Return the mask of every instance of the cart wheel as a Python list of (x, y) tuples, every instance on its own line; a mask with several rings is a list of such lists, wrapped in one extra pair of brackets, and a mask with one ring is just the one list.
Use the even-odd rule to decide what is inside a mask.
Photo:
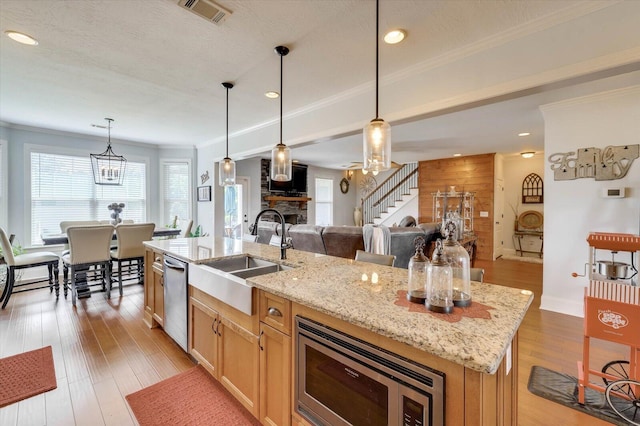
[(640, 426), (640, 382), (632, 380), (624, 380), (613, 381), (607, 387), (605, 392), (606, 400), (609, 405), (619, 416), (633, 425)]
[[(603, 373), (618, 377), (620, 379), (629, 379), (629, 375), (628, 371), (629, 361), (623, 360), (616, 360), (608, 363), (603, 367), (601, 371)], [(612, 381), (607, 379), (608, 378), (603, 377), (604, 386), (608, 386)]]

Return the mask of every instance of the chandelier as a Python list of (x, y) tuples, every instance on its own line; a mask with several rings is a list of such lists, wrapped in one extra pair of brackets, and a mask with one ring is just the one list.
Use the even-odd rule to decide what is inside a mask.
[(112, 151), (110, 137), (111, 124), (114, 120), (110, 118), (104, 118), (107, 122), (108, 136), (108, 143), (106, 151), (100, 154), (90, 154), (90, 156), (95, 185), (122, 185), (123, 183), (127, 160), (123, 156), (117, 155)]

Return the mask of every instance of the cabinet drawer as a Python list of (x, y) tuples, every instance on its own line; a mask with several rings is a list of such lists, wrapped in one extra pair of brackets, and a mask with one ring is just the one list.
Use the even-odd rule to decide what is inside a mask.
[(283, 298), (261, 290), (259, 293), (259, 309), (260, 321), (268, 325), (287, 335), (291, 335), (291, 302)]

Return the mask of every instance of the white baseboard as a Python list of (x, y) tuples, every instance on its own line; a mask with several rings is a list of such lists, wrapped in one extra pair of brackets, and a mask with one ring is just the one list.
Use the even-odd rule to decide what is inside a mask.
[(578, 302), (571, 300), (564, 299), (550, 296), (546, 296), (543, 294), (541, 298), (541, 302), (540, 309), (546, 310), (550, 311), (569, 315), (582, 318), (584, 317), (583, 301), (581, 300)]

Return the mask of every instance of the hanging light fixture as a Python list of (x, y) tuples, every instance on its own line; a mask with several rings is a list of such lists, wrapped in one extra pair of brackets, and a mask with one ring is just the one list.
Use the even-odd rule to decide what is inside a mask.
[(236, 170), (235, 163), (229, 156), (228, 144), (229, 102), (229, 90), (235, 86), (229, 82), (225, 82), (221, 84), (226, 90), (226, 156), (219, 164), (219, 182), (220, 186), (235, 185), (236, 175)]
[(111, 124), (114, 120), (110, 118), (104, 118), (107, 122), (108, 136), (108, 143), (106, 151), (100, 154), (90, 154), (90, 156), (95, 184), (102, 185), (122, 185), (124, 180), (124, 172), (125, 174), (127, 160), (123, 156), (117, 155), (112, 151), (110, 137)]
[(289, 53), (289, 49), (284, 46), (275, 46), (275, 51), (280, 57), (280, 137), (280, 141), (272, 150), (271, 156), (270, 175), (271, 179), (275, 181), (290, 181), (292, 178), (292, 169), (291, 150), (282, 142), (283, 112), (283, 57)]
[(391, 142), (390, 125), (380, 118), (378, 112), (379, 70), (379, 40), (379, 0), (376, 0), (376, 117), (364, 127), (363, 136), (363, 149), (364, 157), (363, 170), (370, 171), (375, 174), (381, 171), (389, 169), (391, 165)]

